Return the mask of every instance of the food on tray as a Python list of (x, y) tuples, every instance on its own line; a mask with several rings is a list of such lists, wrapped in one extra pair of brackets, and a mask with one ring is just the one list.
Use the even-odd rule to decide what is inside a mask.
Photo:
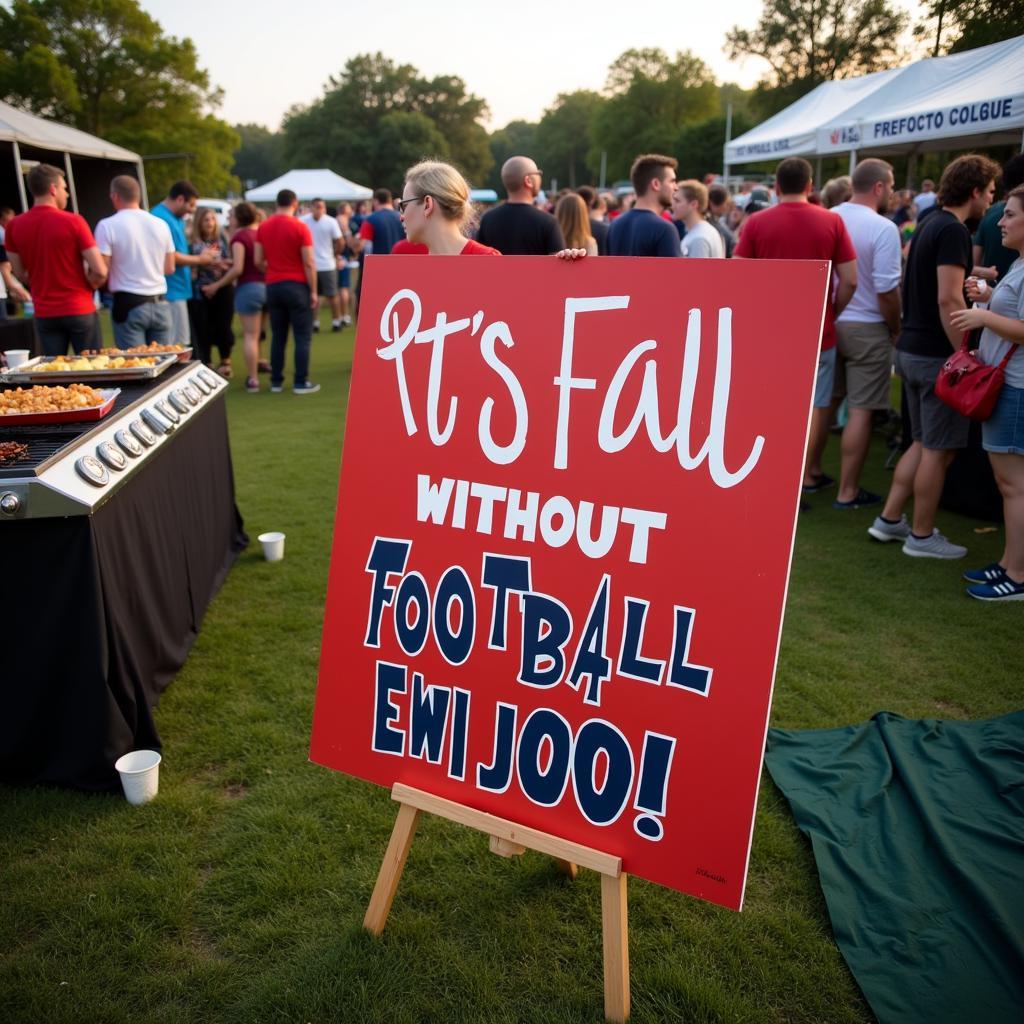
[(96, 371), (103, 370), (125, 369), (156, 365), (157, 357), (127, 357), (119, 351), (116, 356), (100, 355), (89, 358), (82, 356), (73, 357), (57, 356), (51, 361), (38, 364), (31, 368), (32, 372)]
[(25, 456), (28, 451), (28, 445), (17, 442), (0, 442), (0, 465), (8, 465), (18, 461)]
[(154, 342), (136, 346), (125, 349), (111, 348), (106, 348), (99, 350), (85, 350), (82, 355), (103, 355), (107, 356), (174, 353), (180, 353), (185, 351), (185, 346), (178, 344), (168, 344), (164, 345)]
[(28, 388), (18, 388), (0, 392), (0, 415), (20, 415), (71, 411), (90, 408), (101, 405), (105, 400), (102, 393), (84, 384), (72, 383), (66, 387), (62, 386), (36, 386)]

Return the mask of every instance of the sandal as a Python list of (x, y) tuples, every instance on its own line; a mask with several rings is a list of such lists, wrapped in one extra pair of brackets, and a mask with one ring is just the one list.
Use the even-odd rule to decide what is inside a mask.
[(226, 360), (220, 363), (216, 372), (221, 375), (225, 379), (231, 379), (233, 372), (230, 361)]
[(812, 494), (827, 488), (835, 484), (835, 479), (824, 473), (812, 477), (812, 483), (802, 485), (802, 492), (806, 494)]
[(271, 372), (271, 367), (269, 362), (265, 360), (259, 360), (258, 365), (258, 372), (266, 374)]

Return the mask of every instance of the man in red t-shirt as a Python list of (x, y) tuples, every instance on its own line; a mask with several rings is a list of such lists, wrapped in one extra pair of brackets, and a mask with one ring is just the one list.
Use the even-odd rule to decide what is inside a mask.
[(821, 461), (828, 435), (835, 365), (835, 318), (852, 298), (856, 288), (856, 252), (842, 218), (833, 212), (811, 204), (808, 200), (812, 187), (812, 166), (803, 158), (793, 157), (781, 161), (776, 172), (776, 189), (780, 203), (747, 218), (734, 253), (735, 258), (806, 260), (829, 260), (839, 283), (833, 300), (831, 286), (826, 305), (803, 485), (804, 492), (813, 493), (835, 482), (822, 472)]
[(80, 215), (66, 211), (69, 195), (63, 171), (51, 165), (37, 164), (27, 174), (27, 184), (35, 203), (29, 211), (14, 218), (6, 228), (6, 247), (15, 275), (30, 287), (35, 309), (35, 326), (43, 353), (47, 355), (66, 355), (69, 343), (77, 353), (87, 348), (99, 347), (100, 334), (93, 293), (106, 281), (107, 267), (86, 222)]
[(271, 327), (271, 392), (279, 393), (283, 390), (285, 354), (289, 324), (294, 332), (295, 340), (293, 392), (297, 394), (311, 394), (320, 390), (320, 386), (309, 381), (308, 374), (313, 312), (318, 306), (317, 280), (312, 235), (307, 225), (295, 217), (298, 203), (295, 191), (284, 189), (277, 194), (275, 214), (258, 226), (254, 252), (255, 265), (265, 273), (267, 306)]

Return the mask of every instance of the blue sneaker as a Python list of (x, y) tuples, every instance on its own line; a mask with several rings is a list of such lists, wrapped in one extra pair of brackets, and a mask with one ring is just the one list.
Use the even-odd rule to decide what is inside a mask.
[(976, 584), (967, 588), (967, 594), (976, 599), (986, 601), (1017, 601), (1024, 600), (1024, 582), (1016, 583), (1008, 576), (1004, 574), (1002, 580), (991, 584)]
[(997, 562), (980, 569), (976, 569), (968, 570), (963, 573), (963, 579), (968, 582), (974, 584), (993, 584), (1001, 581), (1006, 575), (1004, 568)]
[(302, 384), (295, 385), (293, 389), (293, 393), (298, 394), (313, 394), (319, 392), (320, 388), (320, 384), (315, 384), (307, 380), (307, 381)]

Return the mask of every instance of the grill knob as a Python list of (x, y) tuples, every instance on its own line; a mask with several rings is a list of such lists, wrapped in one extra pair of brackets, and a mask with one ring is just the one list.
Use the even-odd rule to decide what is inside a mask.
[(13, 516), (18, 513), (21, 507), (21, 502), (19, 496), (12, 492), (5, 492), (0, 497), (0, 511), (4, 514)]

